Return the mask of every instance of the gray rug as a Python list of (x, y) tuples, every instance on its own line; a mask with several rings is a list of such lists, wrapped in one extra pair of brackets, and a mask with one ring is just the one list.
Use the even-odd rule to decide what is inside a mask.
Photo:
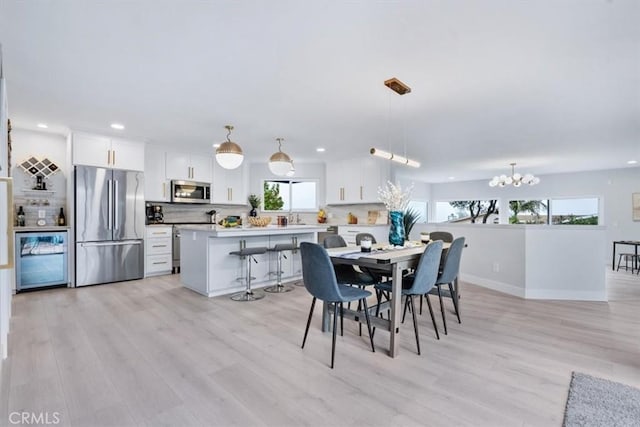
[(640, 426), (640, 390), (633, 387), (580, 373), (573, 372), (565, 412), (564, 427), (608, 426)]

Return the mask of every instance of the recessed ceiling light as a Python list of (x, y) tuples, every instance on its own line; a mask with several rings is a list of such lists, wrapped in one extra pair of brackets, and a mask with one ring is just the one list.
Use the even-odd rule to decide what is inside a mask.
[(453, 180), (456, 178), (453, 176), (448, 177), (449, 180)]
[(44, 123), (39, 123), (38, 122), (37, 127), (43, 129), (47, 129), (48, 127), (48, 125)]
[(317, 150), (315, 151), (320, 152), (325, 152), (325, 148), (319, 147), (315, 149)]
[(215, 143), (214, 145), (213, 143), (213, 148), (219, 148), (221, 144), (217, 143)]
[(637, 164), (638, 162), (635, 160), (631, 160), (627, 162), (627, 163), (631, 165), (633, 164)]
[(109, 126), (111, 126), (111, 128), (118, 130), (124, 130), (125, 128), (125, 126), (119, 123), (113, 123)]

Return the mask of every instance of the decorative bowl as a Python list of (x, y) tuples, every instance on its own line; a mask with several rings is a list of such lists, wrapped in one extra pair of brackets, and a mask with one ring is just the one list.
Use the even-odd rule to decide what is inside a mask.
[(271, 217), (266, 216), (268, 217), (248, 217), (248, 220), (251, 225), (255, 227), (265, 227), (270, 224), (271, 220)]

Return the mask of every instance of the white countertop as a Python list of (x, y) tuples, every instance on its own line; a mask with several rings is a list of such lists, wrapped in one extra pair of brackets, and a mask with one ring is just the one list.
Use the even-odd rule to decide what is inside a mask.
[(205, 233), (212, 237), (231, 237), (254, 236), (277, 235), (284, 235), (310, 233), (326, 231), (326, 226), (310, 225), (290, 225), (283, 227), (272, 225), (265, 227), (240, 227), (226, 228), (221, 226), (207, 225), (186, 225), (181, 227), (181, 231), (192, 231), (200, 233)]

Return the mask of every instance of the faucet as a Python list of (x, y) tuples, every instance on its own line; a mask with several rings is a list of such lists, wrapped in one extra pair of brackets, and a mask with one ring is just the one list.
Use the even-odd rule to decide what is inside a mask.
[(300, 217), (298, 213), (296, 215), (296, 224), (300, 224)]

